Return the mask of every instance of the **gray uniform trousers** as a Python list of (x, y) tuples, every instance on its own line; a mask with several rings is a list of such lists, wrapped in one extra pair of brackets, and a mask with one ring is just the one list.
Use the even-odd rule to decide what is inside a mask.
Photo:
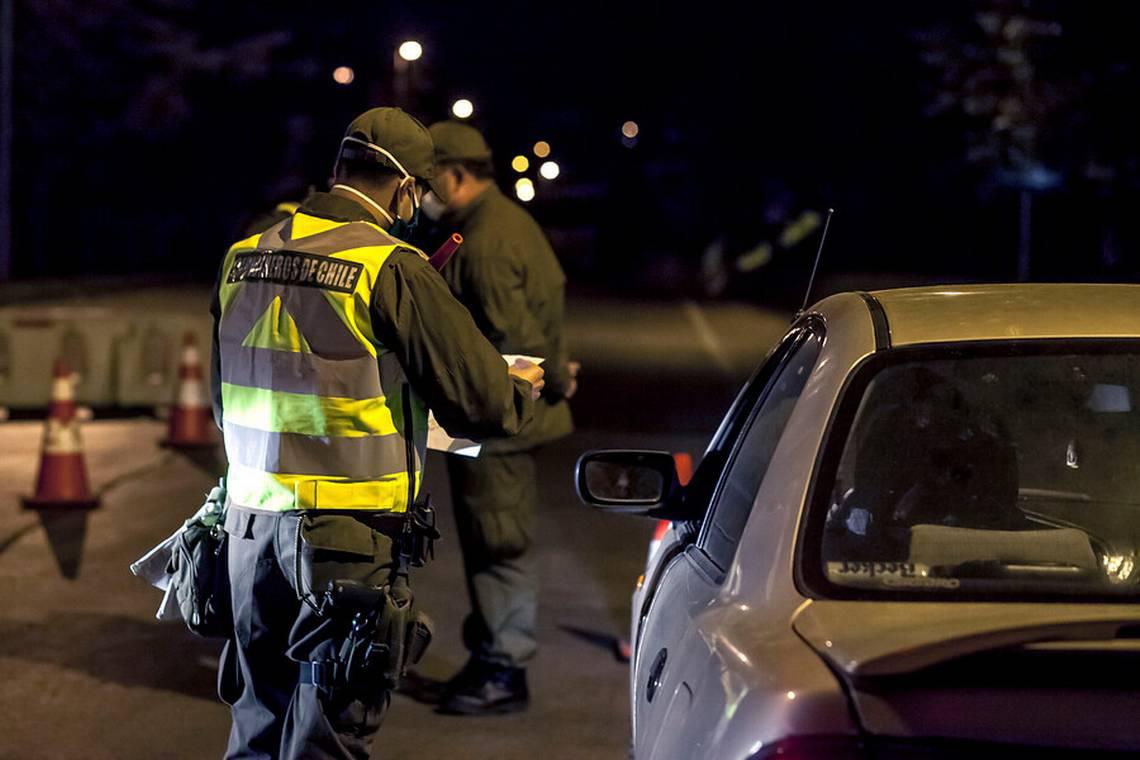
[(500, 666), (521, 667), (536, 654), (537, 646), (536, 626), (538, 581), (536, 565), (532, 553), (537, 495), (536, 467), (533, 450), (513, 453), (485, 453), (474, 459), (453, 454), (446, 456), (458, 536), (462, 552), (471, 608), (463, 626), (463, 642), (474, 658)]
[(304, 590), (313, 592), (316, 603), (331, 579), (351, 579), (375, 585), (387, 583), (392, 561), (392, 540), (358, 517), (314, 512), (273, 513), (229, 507), (225, 521), (234, 630), (223, 651), (219, 669), (218, 695), (231, 706), (232, 724), (226, 758), (291, 759), (353, 758), (366, 760), (390, 700), (390, 693), (379, 686), (349, 694), (325, 691), (299, 681), (299, 662), (331, 660), (342, 642), (349, 623), (338, 616), (321, 617), (297, 598), (296, 550), (300, 528), (300, 572)]

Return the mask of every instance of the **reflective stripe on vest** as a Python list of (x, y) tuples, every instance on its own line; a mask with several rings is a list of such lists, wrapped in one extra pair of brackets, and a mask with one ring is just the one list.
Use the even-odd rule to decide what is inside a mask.
[[(335, 222), (300, 212), (263, 233), (235, 244), (226, 256), (219, 294), (222, 310), (219, 333), (224, 440), (230, 464), (226, 487), (232, 504), (263, 510), (326, 509), (404, 511), (418, 489), (427, 436), (427, 411), (411, 391), (398, 361), (376, 338), (371, 321), (371, 299), (381, 266), (396, 247), (406, 247), (374, 225), (363, 222)], [(414, 477), (414, 488), (409, 488), (409, 468)], [(412, 419), (405, 425), (406, 406)]]

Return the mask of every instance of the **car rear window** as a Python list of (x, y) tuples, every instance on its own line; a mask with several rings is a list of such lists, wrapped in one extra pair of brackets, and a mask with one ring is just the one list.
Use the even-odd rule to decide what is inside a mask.
[(891, 352), (860, 372), (847, 393), (832, 436), (816, 490), (813, 548), (814, 576), (831, 590), (944, 597), (1008, 596), (1133, 597), (1140, 586), (1140, 355), (1134, 345), (1027, 343), (1005, 346), (951, 347)]

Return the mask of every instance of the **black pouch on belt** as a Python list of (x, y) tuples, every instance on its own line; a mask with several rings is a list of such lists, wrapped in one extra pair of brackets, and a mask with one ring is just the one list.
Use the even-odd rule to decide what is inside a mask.
[(189, 629), (196, 634), (207, 637), (225, 637), (233, 635), (226, 556), (226, 534), (220, 530), (191, 526), (180, 534), (170, 561), (170, 568), (180, 611)]
[[(233, 624), (230, 600), (226, 541), (227, 537), (220, 520), (220, 504), (212, 492), (203, 511), (187, 522), (185, 529), (179, 534), (168, 568), (181, 614), (189, 629), (200, 636), (226, 638), (233, 634)], [(216, 510), (217, 516), (207, 526), (199, 517), (204, 513), (213, 514)]]
[(421, 612), (415, 612), (408, 628), (406, 638), (404, 668), (418, 663), (422, 658), (433, 638), (434, 628), (432, 621), (427, 615)]

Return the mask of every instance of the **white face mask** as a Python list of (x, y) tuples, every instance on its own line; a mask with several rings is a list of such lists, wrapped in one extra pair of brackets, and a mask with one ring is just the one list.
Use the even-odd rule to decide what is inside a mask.
[(346, 184), (341, 183), (337, 183), (332, 185), (330, 189), (340, 189), (350, 193), (355, 196), (363, 203), (381, 213), (387, 220), (389, 224), (395, 223), (397, 219), (386, 209), (381, 206), (364, 193)]
[(447, 210), (447, 206), (430, 190), (422, 196), (421, 203), (421, 208), (424, 214), (432, 221), (439, 221)]

